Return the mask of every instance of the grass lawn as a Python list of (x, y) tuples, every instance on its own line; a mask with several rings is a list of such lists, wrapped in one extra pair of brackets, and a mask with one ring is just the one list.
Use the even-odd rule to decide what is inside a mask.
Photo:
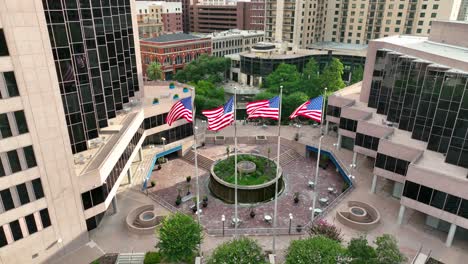
[[(258, 185), (269, 181), (275, 178), (276, 172), (276, 166), (274, 162), (264, 157), (257, 156), (245, 154), (240, 154), (242, 155), (238, 155), (238, 162), (243, 161), (250, 161), (255, 163), (256, 167), (256, 171), (252, 173), (248, 174), (244, 174), (238, 173), (238, 185)], [(214, 171), (218, 177), (229, 183), (234, 183), (234, 156), (230, 156), (230, 157), (217, 163), (214, 168)]]

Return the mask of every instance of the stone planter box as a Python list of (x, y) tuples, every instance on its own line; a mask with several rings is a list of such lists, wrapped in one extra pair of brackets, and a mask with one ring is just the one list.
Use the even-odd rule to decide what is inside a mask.
[(225, 137), (223, 136), (215, 136), (214, 140), (216, 145), (224, 145), (225, 143)]
[(255, 137), (256, 143), (257, 144), (266, 144), (268, 142), (267, 137), (263, 135), (260, 135)]

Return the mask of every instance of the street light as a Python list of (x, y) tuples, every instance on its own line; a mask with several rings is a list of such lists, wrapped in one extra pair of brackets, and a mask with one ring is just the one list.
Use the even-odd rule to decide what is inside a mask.
[(221, 219), (222, 221), (222, 234), (224, 238), (225, 230), (224, 232), (225, 220), (225, 215), (223, 214)]
[(165, 150), (165, 145), (166, 139), (167, 138), (163, 137), (161, 139), (163, 143), (163, 150)]
[(289, 234), (291, 234), (291, 228), (293, 217), (292, 213), (289, 213)]

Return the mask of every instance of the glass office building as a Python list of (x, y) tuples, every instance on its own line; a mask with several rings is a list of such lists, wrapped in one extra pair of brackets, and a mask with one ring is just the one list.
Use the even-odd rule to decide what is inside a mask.
[(108, 126), (108, 119), (116, 117), (116, 112), (123, 109), (123, 105), (129, 101), (139, 89), (138, 83), (132, 22), (132, 18), (129, 0), (44, 0), (43, 5), (53, 54), (65, 113), (69, 136), (73, 153), (77, 153), (87, 149), (87, 140), (98, 137), (98, 129)]

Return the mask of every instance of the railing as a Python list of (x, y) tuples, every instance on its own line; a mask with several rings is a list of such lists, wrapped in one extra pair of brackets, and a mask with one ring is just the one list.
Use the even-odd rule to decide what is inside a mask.
[(166, 201), (157, 195), (152, 192), (148, 191), (146, 194), (153, 200), (171, 212), (177, 212), (184, 213), (180, 209), (175, 207), (171, 204)]

